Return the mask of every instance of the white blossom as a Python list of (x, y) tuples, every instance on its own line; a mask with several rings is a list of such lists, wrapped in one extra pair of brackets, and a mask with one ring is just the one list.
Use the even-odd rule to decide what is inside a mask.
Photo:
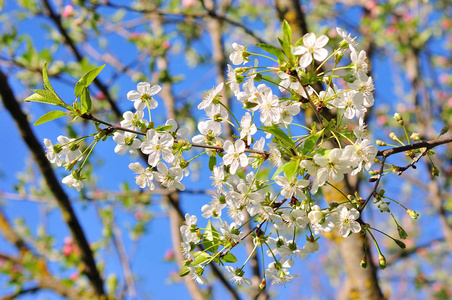
[(324, 48), (330, 39), (327, 36), (323, 35), (317, 39), (314, 33), (308, 33), (303, 36), (303, 45), (295, 47), (291, 50), (294, 55), (300, 55), (299, 63), (300, 67), (305, 68), (309, 66), (312, 62), (313, 56), (315, 60), (320, 62), (326, 59), (328, 55), (328, 51)]
[(148, 168), (145, 169), (139, 162), (135, 162), (137, 163), (133, 163), (129, 164), (129, 169), (133, 171), (138, 175), (136, 177), (135, 175), (136, 183), (140, 188), (143, 188), (147, 186), (148, 186), (150, 190), (154, 190), (155, 189), (155, 185), (152, 180), (153, 180), (153, 175), (152, 171)]
[(141, 111), (148, 105), (150, 109), (154, 109), (158, 106), (158, 102), (152, 97), (161, 91), (161, 87), (159, 85), (155, 85), (151, 87), (150, 83), (146, 82), (140, 82), (137, 86), (137, 91), (133, 90), (133, 91), (128, 92), (127, 97), (129, 101), (134, 101), (134, 106), (136, 110)]
[(244, 153), (245, 149), (245, 143), (241, 140), (237, 140), (234, 145), (230, 140), (224, 142), (224, 150), (226, 154), (223, 157), (223, 161), (225, 165), (230, 165), (230, 173), (235, 174), (237, 170), (240, 166), (245, 168), (248, 164), (248, 160), (246, 154)]
[(146, 132), (146, 141), (141, 144), (141, 150), (144, 154), (148, 154), (148, 162), (150, 166), (156, 166), (161, 156), (167, 163), (172, 163), (174, 159), (174, 156), (172, 152), (172, 148), (174, 141), (173, 137), (169, 133), (162, 134), (158, 133), (153, 129), (151, 129)]

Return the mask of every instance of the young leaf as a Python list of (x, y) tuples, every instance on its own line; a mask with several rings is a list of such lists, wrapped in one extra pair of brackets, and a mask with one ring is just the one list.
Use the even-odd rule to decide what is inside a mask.
[(315, 134), (310, 135), (305, 141), (302, 150), (303, 155), (306, 155), (313, 150), (316, 144), (319, 139), (323, 134), (323, 130), (320, 131), (315, 133)]
[(217, 155), (213, 156), (214, 155), (210, 156), (209, 161), (209, 167), (210, 171), (213, 171), (213, 169), (216, 164), (216, 156)]
[(281, 173), (284, 172), (287, 178), (290, 180), (293, 176), (297, 170), (299, 163), (298, 161), (291, 161), (279, 167), (275, 172), (272, 177), (272, 180)]
[(62, 111), (50, 111), (39, 118), (34, 124), (34, 126), (40, 125), (47, 122), (67, 115)]
[(91, 111), (92, 103), (89, 92), (88, 88), (84, 87), (81, 94), (80, 98), (81, 106), (81, 114), (88, 113)]
[(48, 76), (47, 67), (47, 62), (46, 62), (43, 68), (42, 72), (44, 87), (47, 90), (54, 92), (54, 90), (50, 83)]
[(101, 66), (93, 69), (89, 71), (76, 83), (74, 91), (75, 96), (78, 97), (80, 96), (82, 92), (84, 87), (88, 87), (92, 82), (95, 79), (105, 66), (105, 64)]
[(286, 19), (285, 21), (284, 19), (282, 28), (283, 32), (283, 35), (284, 41), (290, 45), (291, 44), (292, 36), (292, 31), (290, 26)]
[(286, 178), (288, 178), (290, 181), (296, 173), (297, 169), (298, 169), (299, 163), (298, 161), (292, 161), (286, 164), (285, 165), (284, 171)]
[(228, 263), (233, 263), (237, 262), (237, 258), (231, 253), (229, 252), (224, 256), (222, 257), (222, 261)]
[(154, 129), (158, 132), (163, 132), (173, 128), (173, 125), (165, 125), (163, 126), (161, 125), (157, 127)]
[(218, 250), (220, 243), (220, 236), (216, 229), (214, 228), (209, 220), (205, 230), (204, 235), (203, 244), (207, 252), (208, 251), (214, 253)]
[(277, 37), (278, 41), (280, 44), (286, 56), (290, 59), (292, 59), (293, 56), (292, 53), (290, 44), (285, 41), (280, 39), (281, 38)]
[(182, 277), (183, 277), (189, 274), (190, 272), (189, 268), (187, 267), (189, 266), (184, 266), (179, 273), (179, 276)]
[(212, 256), (207, 253), (202, 251), (197, 251), (199, 252), (194, 253), (195, 257), (195, 259), (193, 263), (194, 266), (201, 264), (206, 261)]
[(283, 131), (281, 129), (274, 125), (275, 126), (262, 126), (262, 129), (266, 132), (268, 132), (272, 134), (281, 141), (284, 145), (293, 149), (295, 149), (295, 144), (291, 138)]
[(285, 60), (285, 56), (283, 51), (280, 49), (274, 46), (262, 43), (258, 44), (255, 45), (267, 52), (277, 57), (278, 61), (281, 62)]
[(58, 106), (65, 107), (66, 109), (66, 104), (53, 93), (51, 91), (43, 89), (38, 89), (36, 90), (31, 90), (35, 92), (35, 93), (25, 99), (25, 101), (36, 102), (40, 102)]

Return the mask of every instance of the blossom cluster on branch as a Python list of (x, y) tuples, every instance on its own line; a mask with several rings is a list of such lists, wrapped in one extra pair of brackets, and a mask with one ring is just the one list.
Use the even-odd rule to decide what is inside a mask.
[[(97, 119), (92, 113), (88, 87), (103, 67), (88, 72), (75, 86), (76, 101), (70, 106), (60, 99), (48, 81), (46, 66), (43, 72), (45, 90), (38, 90), (26, 100), (52, 104), (65, 108), (72, 117), (94, 121), (98, 131), (89, 136), (75, 139), (60, 136), (56, 145), (45, 138), (48, 159), (58, 166), (64, 165), (72, 173), (63, 179), (64, 183), (80, 191), (83, 187), (83, 166), (97, 143), (111, 137), (117, 144), (114, 150), (117, 154), (146, 155), (147, 167), (137, 162), (128, 165), (135, 174), (136, 184), (141, 188), (155, 189), (157, 183), (166, 188), (184, 189), (183, 178), (190, 175), (188, 168), (192, 161), (204, 155), (208, 156), (212, 182), (215, 192), (210, 203), (202, 206), (202, 217), (210, 220), (205, 228), (199, 228), (197, 216), (188, 214), (180, 231), (182, 240), (181, 247), (186, 259), (181, 276), (190, 274), (199, 284), (207, 284), (203, 269), (210, 263), (228, 264), (238, 261), (230, 251), (251, 234), (254, 244), (253, 254), (259, 247), (269, 258), (262, 258), (264, 273), (263, 287), (268, 278), (273, 284), (290, 282), (296, 275), (289, 272), (296, 258), (318, 251), (320, 234), (338, 229), (338, 233), (345, 238), (353, 233), (370, 234), (370, 225), (363, 222), (359, 215), (367, 204), (359, 195), (346, 195), (339, 190), (343, 197), (325, 208), (320, 208), (318, 189), (339, 182), (346, 176), (356, 176), (361, 172), (371, 170), (378, 151), (369, 138), (364, 120), (366, 112), (374, 103), (372, 77), (367, 75), (368, 67), (365, 51), (359, 50), (355, 39), (341, 29), (336, 29), (342, 40), (332, 51), (326, 48), (330, 38), (309, 33), (292, 45), (291, 26), (283, 22), (283, 38), (279, 40), (281, 48), (265, 44), (257, 44), (266, 54), (248, 52), (248, 47), (234, 43), (230, 59), (236, 67), (229, 65), (227, 70), (228, 82), (219, 84), (206, 93), (198, 107), (207, 117), (198, 124), (199, 134), (190, 139), (184, 139), (189, 132), (171, 119), (157, 127), (152, 118), (152, 112), (159, 104), (154, 98), (161, 90), (160, 86), (142, 82), (127, 95), (128, 100), (133, 101), (135, 110), (125, 112), (119, 126)], [(240, 116), (230, 110), (220, 95), (227, 86), (241, 105), (244, 113)], [(225, 267), (231, 280), (238, 284), (251, 284), (244, 271), (249, 258), (239, 268)], [(384, 191), (376, 192), (382, 172), (372, 169), (373, 174), (380, 174), (374, 192), (375, 204), (384, 212), (390, 211), (384, 199)], [(251, 56), (264, 57), (278, 67), (259, 66), (257, 58), (252, 66), (247, 66)], [(66, 115), (57, 110), (40, 117), (38, 124)], [(317, 118), (309, 125), (301, 116), (301, 110)], [(224, 126), (231, 126), (234, 130), (233, 137), (225, 137), (223, 133)], [(93, 142), (81, 152), (80, 144), (89, 137), (94, 137)], [(192, 154), (195, 147), (205, 149), (189, 159), (183, 157)], [(256, 224), (251, 232), (245, 232), (244, 227), (248, 223)], [(296, 239), (300, 234), (307, 235), (304, 243)], [(385, 264), (377, 244), (381, 266)], [(402, 242), (395, 240), (399, 246), (404, 247)], [(321, 92), (313, 87), (321, 85)]]

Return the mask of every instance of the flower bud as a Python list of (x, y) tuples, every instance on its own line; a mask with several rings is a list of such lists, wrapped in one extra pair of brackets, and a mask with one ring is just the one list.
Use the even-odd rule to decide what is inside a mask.
[(440, 135), (443, 135), (447, 133), (449, 129), (447, 126), (446, 126), (442, 128)]
[(386, 146), (388, 145), (384, 142), (380, 140), (377, 140), (376, 142), (377, 146)]
[(420, 140), (420, 136), (419, 133), (413, 132), (410, 137), (412, 140), (416, 141)]
[[(400, 114), (399, 113), (395, 113), (394, 115), (394, 119), (398, 122), (399, 122), (400, 125), (403, 125), (403, 120)], [(402, 121), (402, 124), (400, 124), (400, 121)]]
[(57, 154), (59, 154), (63, 149), (63, 147), (61, 145), (57, 144), (56, 143), (53, 147), (54, 152)]
[(356, 79), (356, 77), (352, 74), (348, 74), (342, 78), (348, 83), (353, 83)]
[(236, 79), (239, 84), (243, 83), (244, 79), (244, 76), (240, 75), (236, 75)]
[(406, 239), (408, 235), (407, 234), (405, 230), (399, 225), (398, 224), (397, 228), (399, 236), (402, 239)]
[(264, 278), (259, 285), (259, 289), (261, 290), (264, 290), (266, 287), (266, 279)]
[(344, 55), (344, 53), (342, 52), (336, 52), (335, 55), (335, 64), (339, 64), (339, 63), (342, 59)]
[(70, 151), (75, 151), (79, 149), (79, 145), (75, 142), (74, 142), (70, 144), (69, 147)]
[(401, 241), (396, 239), (394, 240), (398, 246), (402, 249), (405, 249), (406, 247), (406, 245)]
[(417, 219), (419, 216), (420, 215), (416, 212), (410, 209), (407, 209), (407, 212), (412, 219)]
[(370, 175), (378, 175), (380, 172), (380, 170), (372, 170), (367, 173)]
[(434, 165), (431, 172), (433, 177), (438, 177), (439, 175), (439, 169)]
[(360, 263), (361, 267), (364, 269), (366, 269), (368, 265), (367, 255), (363, 257)]
[(342, 40), (339, 44), (339, 46), (341, 49), (345, 49), (349, 48), (349, 44), (346, 40)]
[(390, 138), (394, 140), (398, 139), (397, 138), (396, 134), (393, 132), (392, 131), (389, 135)]
[(379, 256), (379, 265), (380, 269), (385, 269), (386, 267), (386, 261), (385, 257), (381, 254)]
[(378, 176), (371, 176), (373, 177), (369, 178), (369, 182), (376, 182), (378, 180)]

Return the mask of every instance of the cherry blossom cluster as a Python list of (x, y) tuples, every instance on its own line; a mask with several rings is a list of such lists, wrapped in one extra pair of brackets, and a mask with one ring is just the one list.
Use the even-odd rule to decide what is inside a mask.
[[(344, 69), (350, 72), (336, 77), (342, 79), (343, 90), (330, 81), (325, 90), (318, 93), (308, 84), (304, 85), (302, 79), (306, 74), (306, 69), (315, 61), (322, 63), (329, 56), (326, 47), (328, 36), (317, 37), (312, 32), (304, 36), (301, 45), (291, 48), (299, 65), (290, 70), (272, 69), (280, 78), (278, 89), (290, 97), (278, 97), (266, 83), (256, 84), (256, 79), (263, 81), (256, 65), (249, 68), (228, 66), (228, 85), (246, 112), (234, 126), (240, 138), (234, 141), (221, 139), (221, 122), (227, 119), (228, 111), (221, 101), (219, 94), (223, 87), (223, 83), (212, 89), (197, 108), (205, 111), (209, 120), (201, 122), (198, 127), (201, 134), (194, 138), (193, 142), (208, 145), (222, 145), (224, 150), (223, 162), (213, 168), (211, 178), (216, 191), (210, 203), (202, 207), (203, 217), (209, 219), (218, 219), (218, 231), (210, 226), (205, 229), (197, 228), (195, 216), (186, 215), (186, 225), (181, 227), (182, 248), (187, 260), (187, 271), (200, 285), (208, 282), (202, 275), (204, 266), (219, 257), (244, 240), (245, 234), (243, 227), (246, 222), (263, 222), (273, 225), (264, 233), (259, 226), (253, 233), (255, 246), (266, 247), (270, 262), (265, 270), (265, 275), (274, 284), (290, 282), (296, 275), (291, 275), (289, 269), (295, 264), (293, 259), (319, 250), (318, 235), (338, 228), (338, 233), (344, 237), (362, 230), (359, 220), (359, 203), (345, 200), (340, 204), (321, 209), (313, 198), (321, 186), (342, 181), (345, 174), (355, 175), (364, 169), (369, 170), (377, 154), (377, 149), (368, 138), (364, 122), (365, 113), (374, 103), (372, 78), (367, 76), (366, 55), (364, 51), (357, 52), (355, 41), (342, 30), (337, 31), (345, 39), (331, 57), (342, 57), (345, 52), (350, 54), (351, 64)], [(325, 130), (336, 133), (328, 127), (323, 127), (316, 144), (320, 149), (310, 149), (306, 142), (311, 138), (297, 138), (288, 135), (296, 148), (291, 148), (290, 141), (285, 144), (280, 133), (264, 127), (284, 129), (289, 133), (295, 116), (299, 115), (303, 103), (312, 102), (318, 111), (324, 108), (338, 111), (338, 127), (343, 117), (349, 120), (356, 118), (358, 123), (353, 131), (354, 139), (335, 138), (336, 147), (322, 149)], [(230, 59), (235, 65), (246, 64), (250, 53), (246, 52), (247, 47), (234, 43)], [(258, 178), (259, 170), (267, 159), (278, 169), (272, 179)], [(251, 284), (242, 268), (228, 268), (229, 276), (233, 282)], [(297, 245), (294, 236), (302, 232), (308, 232), (305, 245)], [(197, 245), (209, 245), (215, 242), (217, 246), (204, 251), (195, 251)], [(265, 136), (258, 137), (257, 122), (262, 123)], [(246, 153), (248, 148), (265, 154)], [(275, 143), (269, 139), (273, 137), (281, 140)], [(343, 131), (337, 135), (345, 136)], [(216, 250), (221, 245), (223, 250)], [(228, 224), (227, 218), (233, 222)], [(284, 172), (284, 176), (277, 175)]]
[[(181, 180), (190, 174), (188, 167), (191, 161), (205, 154), (209, 156), (212, 185), (215, 191), (210, 202), (202, 207), (202, 216), (210, 221), (204, 229), (197, 226), (197, 216), (187, 214), (180, 232), (182, 240), (181, 247), (186, 259), (181, 276), (190, 274), (199, 284), (206, 284), (207, 280), (203, 275), (205, 266), (212, 262), (233, 263), (237, 260), (231, 252), (236, 245), (242, 244), (248, 235), (252, 235), (255, 248), (263, 247), (269, 258), (264, 266), (266, 279), (270, 279), (273, 284), (285, 284), (297, 276), (289, 273), (295, 259), (318, 250), (320, 234), (336, 230), (343, 237), (366, 230), (360, 222), (360, 197), (345, 196), (323, 209), (316, 199), (319, 188), (342, 181), (347, 174), (354, 176), (364, 170), (370, 170), (378, 149), (370, 142), (364, 121), (365, 112), (374, 104), (372, 78), (367, 75), (368, 67), (365, 50), (358, 51), (356, 40), (338, 27), (337, 32), (343, 39), (332, 53), (327, 46), (329, 39), (325, 34), (317, 38), (314, 33), (307, 33), (296, 45), (291, 45), (290, 30), (286, 30), (282, 50), (267, 44), (259, 47), (278, 58), (266, 57), (278, 63), (278, 67), (259, 67), (257, 59), (253, 66), (246, 66), (251, 55), (266, 56), (248, 52), (247, 47), (234, 43), (230, 59), (237, 68), (229, 65), (227, 70), (228, 82), (219, 84), (206, 93), (197, 108), (205, 114), (205, 119), (198, 124), (199, 133), (190, 140), (185, 138), (188, 132), (171, 119), (158, 127), (152, 120), (152, 112), (159, 104), (154, 98), (161, 90), (160, 86), (144, 82), (138, 84), (137, 89), (126, 94), (129, 101), (133, 101), (135, 110), (125, 112), (119, 126), (113, 125), (93, 135), (95, 140), (83, 153), (78, 146), (82, 140), (72, 140), (59, 136), (57, 146), (45, 139), (48, 159), (60, 167), (65, 161), (70, 174), (62, 182), (78, 190), (84, 188), (81, 173), (84, 164), (83, 155), (88, 155), (97, 142), (111, 136), (116, 143), (115, 152), (120, 155), (129, 154), (135, 157), (141, 154), (147, 157), (147, 165), (143, 167), (138, 161), (128, 166), (135, 174), (136, 184), (141, 188), (156, 189), (156, 183), (166, 188), (186, 189)], [(238, 116), (229, 109), (221, 95), (228, 88), (243, 108), (243, 116)], [(231, 281), (238, 284), (251, 284), (245, 276), (244, 265), (238, 268), (225, 266)], [(310, 111), (317, 117), (316, 122), (308, 125), (301, 116), (301, 111)], [(194, 148), (205, 148), (202, 153), (186, 161), (182, 154)], [(231, 126), (235, 134), (231, 137), (224, 137), (224, 126)], [(306, 242), (300, 243), (295, 237), (300, 234), (306, 234)], [(344, 66), (338, 66), (346, 54), (350, 63)], [(88, 111), (78, 116), (93, 120), (93, 116)], [(256, 224), (251, 232), (245, 232), (244, 225)], [(329, 111), (337, 117), (328, 119), (322, 114)], [(271, 177), (262, 176), (264, 169), (270, 170)], [(77, 162), (83, 160), (81, 167), (74, 169)], [(315, 90), (320, 85), (324, 87), (322, 91)]]

